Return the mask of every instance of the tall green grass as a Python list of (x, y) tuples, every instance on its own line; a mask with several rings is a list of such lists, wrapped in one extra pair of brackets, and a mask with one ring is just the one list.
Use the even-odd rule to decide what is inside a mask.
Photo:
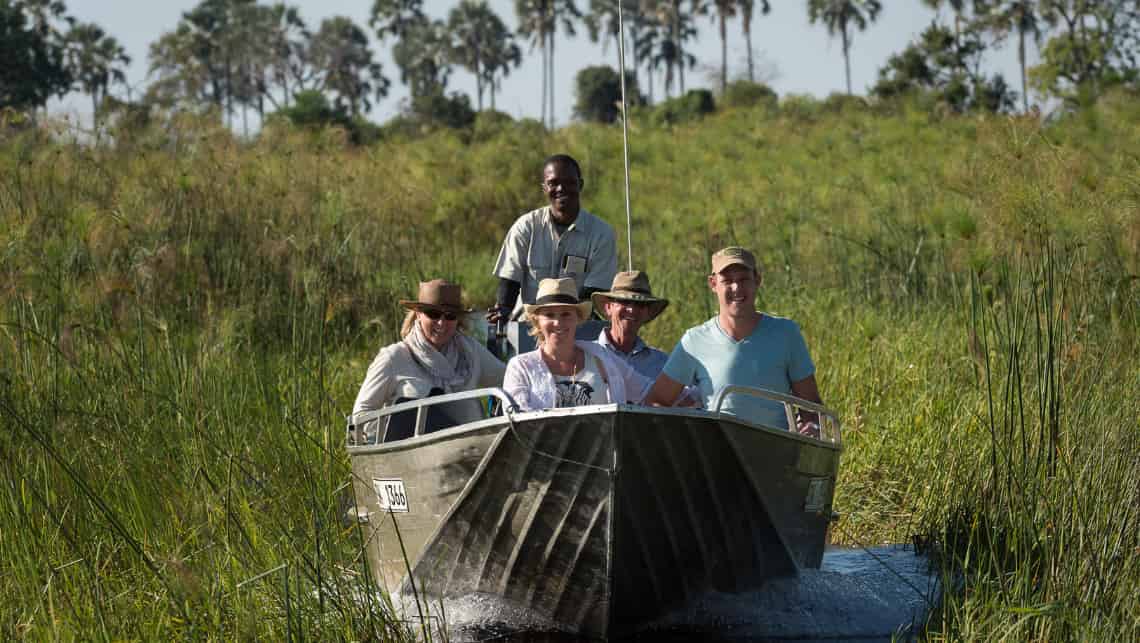
[[(120, 132), (117, 145), (79, 145), (37, 132), (7, 137), (0, 147), (0, 464), (4, 471), (0, 508), (0, 596), (0, 634), (7, 638), (401, 638), (411, 635), (371, 585), (356, 527), (343, 521), (348, 475), (341, 420), (376, 349), (396, 338), (399, 306), (419, 280), (442, 275), (462, 282), (473, 305), (489, 304), (495, 286), (490, 271), (502, 234), (519, 213), (541, 204), (537, 166), (548, 153), (568, 151), (584, 164), (586, 207), (612, 221), (625, 248), (620, 137), (614, 129), (578, 124), (550, 134), (524, 124), (470, 138), (449, 134), (349, 150), (338, 135), (269, 131), (247, 144), (208, 122), (181, 120), (160, 131)], [(645, 331), (663, 349), (715, 310), (703, 281), (709, 251), (734, 242), (755, 249), (765, 268), (762, 308), (800, 321), (813, 352), (825, 401), (840, 412), (846, 428), (835, 537), (848, 545), (919, 540), (936, 553), (949, 587), (927, 634), (932, 638), (1134, 638), (1140, 628), (1138, 519), (1140, 192), (1140, 113), (1134, 102), (1117, 99), (1050, 125), (1007, 117), (940, 118), (912, 108), (888, 113), (792, 100), (779, 109), (731, 110), (673, 130), (633, 127), (633, 261), (674, 304)]]

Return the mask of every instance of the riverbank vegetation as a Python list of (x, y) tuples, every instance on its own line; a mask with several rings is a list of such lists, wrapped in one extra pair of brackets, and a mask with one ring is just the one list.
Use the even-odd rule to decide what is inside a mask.
[[(0, 534), (1, 634), (7, 639), (304, 638), (392, 639), (405, 633), (367, 582), (359, 533), (344, 517), (348, 472), (342, 418), (377, 347), (395, 340), (401, 311), (395, 300), (414, 293), (417, 281), (440, 276), (460, 281), (474, 306), (492, 303), (491, 269), (502, 235), (516, 216), (541, 203), (538, 167), (546, 154), (565, 150), (583, 163), (586, 207), (615, 224), (625, 266), (620, 130), (582, 123), (549, 133), (536, 122), (497, 121), (472, 129), (350, 147), (341, 129), (299, 130), (272, 124), (247, 143), (214, 122), (186, 117), (161, 128), (121, 130), (111, 142), (75, 142), (43, 129), (7, 135), (0, 147)], [(824, 399), (846, 421), (833, 541), (851, 546), (914, 541), (934, 554), (951, 590), (938, 601), (927, 637), (1134, 640), (1140, 631), (1140, 365), (1140, 108), (1134, 96), (1115, 94), (1044, 124), (1033, 117), (961, 116), (910, 106), (786, 97), (672, 126), (633, 125), (633, 262), (673, 304), (645, 335), (663, 349), (715, 309), (704, 282), (709, 251), (733, 243), (750, 246), (765, 265), (761, 308), (799, 320), (813, 352)]]

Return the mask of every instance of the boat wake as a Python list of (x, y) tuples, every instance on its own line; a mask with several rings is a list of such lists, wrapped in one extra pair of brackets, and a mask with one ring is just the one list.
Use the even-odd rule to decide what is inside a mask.
[[(867, 549), (830, 548), (825, 554), (822, 568), (802, 570), (797, 577), (769, 579), (762, 589), (740, 593), (708, 593), (685, 608), (662, 616), (626, 640), (679, 641), (829, 641), (878, 641), (907, 640), (919, 636), (931, 607), (937, 603), (941, 589), (927, 557), (918, 554), (909, 546), (891, 545)], [(564, 630), (555, 622), (519, 604), (495, 595), (479, 593), (442, 601), (431, 606), (431, 620), (437, 624), (446, 622), (446, 635), (439, 639), (460, 643), (491, 641), (561, 643), (592, 640)], [(404, 602), (405, 614), (415, 614), (416, 606)], [(441, 631), (438, 625), (433, 627), (433, 633)]]

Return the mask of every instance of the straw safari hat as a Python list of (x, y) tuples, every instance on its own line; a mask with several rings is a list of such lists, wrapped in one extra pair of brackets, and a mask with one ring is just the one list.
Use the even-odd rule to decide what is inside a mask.
[(591, 295), (592, 302), (602, 317), (606, 317), (604, 309), (605, 303), (610, 300), (649, 304), (650, 315), (646, 323), (656, 318), (670, 303), (667, 299), (659, 298), (652, 295), (648, 276), (645, 272), (638, 270), (624, 272), (618, 272), (614, 277), (610, 292), (596, 292)]
[(472, 311), (463, 307), (461, 299), (462, 292), (461, 286), (443, 279), (434, 279), (429, 281), (420, 283), (416, 300), (399, 300), (401, 305), (410, 310), (437, 309), (458, 314), (464, 314)]
[(527, 316), (536, 314), (540, 309), (559, 306), (568, 306), (576, 308), (580, 319), (589, 319), (592, 304), (588, 301), (580, 301), (577, 295), (577, 284), (573, 278), (548, 278), (540, 281), (535, 303), (523, 305)]

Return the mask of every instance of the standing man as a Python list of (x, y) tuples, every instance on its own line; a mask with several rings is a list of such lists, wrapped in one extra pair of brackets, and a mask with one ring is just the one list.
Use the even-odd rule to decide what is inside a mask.
[[(798, 325), (792, 320), (759, 312), (755, 308), (755, 297), (762, 279), (752, 253), (741, 247), (727, 247), (712, 255), (712, 273), (707, 277), (709, 288), (716, 294), (719, 314), (701, 325), (688, 330), (676, 346), (646, 398), (646, 404), (671, 406), (686, 384), (698, 388), (708, 409), (716, 392), (727, 384), (765, 388), (822, 404), (814, 376), (815, 368)], [(738, 395), (727, 397), (722, 410), (768, 426), (788, 428), (782, 403)], [(818, 436), (818, 419), (802, 412), (798, 432)]]
[(495, 307), (488, 312), (487, 319), (493, 323), (518, 313), (524, 304), (534, 304), (539, 282), (543, 279), (570, 277), (574, 279), (580, 299), (586, 299), (592, 292), (607, 289), (617, 270), (617, 256), (614, 230), (609, 224), (581, 208), (579, 196), (584, 183), (578, 163), (568, 155), (558, 154), (545, 159), (542, 171), (542, 189), (551, 204), (523, 215), (513, 224), (506, 236), (493, 272), (499, 279)]

